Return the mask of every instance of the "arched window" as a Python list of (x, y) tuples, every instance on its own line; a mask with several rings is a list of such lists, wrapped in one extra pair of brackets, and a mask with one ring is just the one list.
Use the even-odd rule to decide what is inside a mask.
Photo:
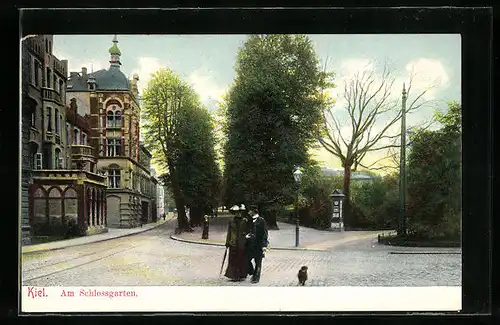
[(67, 220), (74, 219), (77, 221), (78, 211), (78, 200), (77, 193), (74, 188), (68, 187), (65, 192), (64, 195), (64, 215)]
[(76, 145), (79, 144), (80, 140), (79, 142), (79, 130), (75, 128), (74, 131), (73, 145), (74, 144)]
[(107, 128), (121, 128), (122, 126), (122, 113), (120, 109), (117, 105), (112, 105), (108, 107), (107, 116)]
[(90, 224), (91, 218), (90, 220), (91, 212), (91, 202), (92, 204), (91, 190), (89, 189), (87, 189), (86, 194), (86, 220), (87, 226), (88, 226), (92, 225)]
[(46, 194), (44, 190), (40, 188), (39, 188), (34, 192), (33, 197), (33, 223), (35, 224), (46, 223), (47, 221), (47, 198)]
[(56, 187), (54, 187), (50, 190), (49, 195), (49, 222), (52, 223), (57, 223), (61, 222), (62, 212), (62, 197), (60, 189)]
[(52, 109), (49, 107), (47, 107), (46, 122), (46, 128), (47, 132), (52, 132)]
[(96, 224), (96, 192), (94, 188), (92, 191), (91, 209), (92, 213), (91, 211), (92, 220), (91, 222), (92, 226), (95, 226)]
[(121, 127), (122, 125), (122, 120), (121, 111), (117, 110), (116, 112), (115, 110), (115, 126), (117, 127)]
[(62, 169), (63, 167), (62, 161), (61, 152), (59, 148), (56, 148), (55, 151), (55, 163), (56, 169)]
[(95, 212), (96, 224), (99, 226), (101, 224), (100, 220), (101, 204), (101, 200), (100, 191), (97, 191), (96, 194), (96, 214)]
[(64, 95), (64, 82), (61, 78), (59, 81), (59, 92), (61, 97), (61, 101), (64, 103), (66, 101), (64, 97), (65, 93)]
[(60, 121), (59, 110), (56, 108), (54, 112), (55, 122), (55, 130), (56, 134), (60, 134)]
[(69, 145), (71, 144), (71, 135), (70, 133), (71, 129), (71, 125), (68, 123), (66, 123), (66, 144)]
[(107, 113), (107, 127), (109, 128), (113, 128), (114, 126), (114, 111), (110, 110)]

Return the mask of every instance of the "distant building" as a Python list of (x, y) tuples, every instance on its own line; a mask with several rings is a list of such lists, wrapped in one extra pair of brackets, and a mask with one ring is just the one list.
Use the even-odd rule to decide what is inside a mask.
[(104, 69), (89, 73), (84, 66), (80, 72), (71, 72), (68, 82), (66, 97), (68, 101), (75, 101), (82, 115), (89, 114), (91, 130), (88, 139), (89, 144), (98, 155), (97, 170), (107, 178), (107, 215), (109, 227), (130, 228), (156, 220), (156, 189), (155, 182), (151, 177), (150, 171), (151, 153), (139, 142), (140, 122), (140, 109), (138, 88), (137, 83), (139, 79), (135, 74), (130, 81), (121, 70), (121, 52), (118, 47), (118, 41), (116, 35), (109, 50), (110, 58), (110, 65), (108, 69)]
[[(344, 170), (342, 169), (335, 169), (326, 167), (322, 167), (322, 171), (324, 176), (330, 177), (335, 176), (343, 176), (344, 174)], [(362, 181), (373, 180), (374, 176), (370, 174), (361, 172), (351, 172), (351, 180), (358, 180)]]
[(77, 224), (80, 232), (91, 234), (107, 231), (105, 214), (106, 206), (106, 187), (104, 177), (97, 174), (96, 167), (96, 156), (91, 147), (86, 145), (86, 138), (90, 131), (88, 117), (77, 113), (75, 103), (70, 107), (65, 106), (65, 99), (67, 72), (67, 60), (60, 61), (52, 53), (52, 35), (30, 37), (22, 42), (22, 177), (21, 196), (22, 244), (30, 244), (32, 236), (63, 235), (71, 223)]

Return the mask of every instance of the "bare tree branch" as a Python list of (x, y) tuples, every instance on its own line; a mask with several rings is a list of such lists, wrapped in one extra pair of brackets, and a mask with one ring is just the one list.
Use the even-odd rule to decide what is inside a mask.
[[(401, 145), (394, 142), (400, 138), (399, 131), (395, 134), (389, 132), (393, 126), (401, 120), (402, 114), (399, 99), (391, 100), (395, 79), (392, 72), (386, 63), (380, 74), (376, 75), (373, 69), (355, 73), (353, 77), (344, 83), (344, 92), (343, 96), (346, 102), (344, 108), (349, 118), (347, 122), (351, 124), (351, 134), (349, 139), (345, 137), (341, 129), (340, 124), (331, 107), (326, 108), (324, 128), (327, 136), (320, 139), (320, 143), (326, 150), (352, 166), (355, 170), (359, 167), (370, 169), (382, 167), (375, 167), (380, 160), (366, 166), (363, 162), (368, 152), (397, 149)], [(412, 93), (415, 74), (413, 70), (410, 74), (407, 92), (407, 98), (411, 98), (410, 104), (406, 107), (406, 113), (411, 113), (430, 103), (432, 101), (425, 101), (424, 97), (435, 84), (414, 96)], [(377, 128), (378, 122), (383, 119), (387, 120), (382, 127)], [(345, 155), (341, 149), (341, 143), (346, 147)], [(380, 142), (385, 140), (391, 140), (392, 143)], [(395, 156), (391, 153), (390, 157)]]

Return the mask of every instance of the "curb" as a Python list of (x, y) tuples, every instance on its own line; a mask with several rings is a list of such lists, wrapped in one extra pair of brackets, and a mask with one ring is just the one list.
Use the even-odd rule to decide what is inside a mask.
[(141, 233), (143, 233), (156, 228), (168, 222), (170, 220), (166, 220), (165, 222), (158, 224), (147, 229), (139, 230), (139, 231), (127, 234), (119, 235), (113, 237), (101, 239), (84, 243), (75, 244), (59, 247), (40, 249), (36, 249), (29, 251), (25, 252), (21, 252), (22, 255), (26, 255), (30, 254), (43, 252), (54, 251), (72, 247), (81, 246), (95, 243), (107, 241), (119, 238), (127, 237)]
[[(173, 235), (171, 235), (170, 238), (177, 241), (188, 243), (201, 245), (214, 246), (225, 247), (225, 244), (218, 243), (214, 243), (198, 241), (180, 238)], [(272, 247), (268, 249), (271, 250), (280, 250), (301, 251), (310, 251), (323, 252), (327, 252), (328, 250), (313, 249), (303, 248), (295, 248), (289, 247), (291, 248), (283, 247)]]
[(440, 255), (451, 254), (460, 255), (463, 253), (459, 252), (455, 252), (449, 251), (451, 252), (389, 252), (389, 254), (400, 255)]

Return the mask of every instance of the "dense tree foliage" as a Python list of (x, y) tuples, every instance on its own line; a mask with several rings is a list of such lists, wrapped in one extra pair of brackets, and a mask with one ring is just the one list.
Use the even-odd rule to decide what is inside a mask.
[(397, 225), (397, 217), (399, 213), (399, 176), (396, 172), (382, 177), (376, 175), (371, 181), (361, 181), (353, 184), (352, 189), (352, 203), (359, 211), (359, 218), (356, 222), (355, 227), (378, 229), (396, 229)]
[(334, 189), (342, 189), (343, 179), (342, 175), (328, 177), (324, 175), (321, 169), (316, 163), (312, 162), (302, 171), (304, 172), (300, 186), (299, 212), (300, 214), (300, 223), (305, 226), (321, 229), (329, 228), (331, 224), (332, 210), (332, 201), (330, 197)]
[(427, 238), (440, 238), (459, 239), (461, 228), (461, 105), (455, 102), (450, 102), (448, 113), (442, 114), (436, 113), (436, 119), (443, 124), (442, 128), (436, 131), (420, 130), (413, 134), (411, 141), (411, 147), (408, 164), (408, 195), (407, 208), (409, 232), (415, 236)]
[[(143, 96), (143, 129), (144, 141), (152, 150), (153, 157), (164, 172), (162, 179), (169, 187), (174, 199), (178, 214), (178, 231), (192, 231), (185, 209), (185, 205), (191, 205), (198, 209), (204, 210), (213, 203), (213, 198), (216, 194), (219, 180), (219, 174), (215, 160), (213, 132), (213, 125), (209, 115), (201, 106), (199, 99), (194, 90), (184, 81), (167, 67), (155, 73), (145, 89)], [(200, 216), (195, 212), (195, 219)]]
[(191, 226), (198, 226), (202, 224), (204, 214), (210, 214), (218, 205), (218, 199), (221, 177), (219, 167), (216, 161), (215, 140), (212, 117), (206, 109), (198, 107), (194, 107), (184, 110), (179, 115), (179, 155), (176, 162), (179, 175), (179, 181), (185, 204), (190, 207), (190, 220)]
[(228, 95), (225, 109), (227, 116), (225, 152), (224, 160), (226, 205), (245, 203), (260, 205), (263, 217), (267, 220), (270, 228), (276, 228), (276, 214), (282, 206), (293, 202), (295, 195), (293, 172), (297, 166), (304, 166), (308, 159), (308, 151), (316, 141), (326, 102), (321, 90), (330, 86), (329, 75), (322, 71), (310, 40), (305, 35), (251, 35), (237, 53), (236, 79)]

